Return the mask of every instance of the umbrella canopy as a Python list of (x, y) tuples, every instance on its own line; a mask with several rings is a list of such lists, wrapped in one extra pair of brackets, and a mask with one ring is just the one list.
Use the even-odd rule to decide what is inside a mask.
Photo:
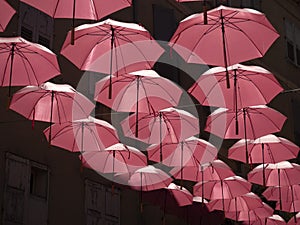
[(190, 137), (178, 143), (165, 143), (167, 142), (162, 143), (162, 147), (160, 144), (153, 144), (147, 148), (148, 154), (148, 159), (156, 162), (160, 162), (160, 150), (162, 150), (163, 158), (162, 163), (168, 166), (177, 166), (181, 167), (192, 166), (200, 166), (198, 165), (213, 161), (216, 157), (218, 152), (217, 148), (205, 140), (194, 137)]
[[(89, 119), (83, 119), (65, 123), (59, 124), (53, 124), (51, 130), (51, 144), (58, 147), (63, 148), (72, 152), (76, 152), (97, 151), (103, 150), (108, 147), (119, 142), (118, 135), (116, 129), (112, 125), (107, 122), (103, 120), (96, 119), (92, 117), (87, 118)], [(44, 130), (44, 133), (47, 139), (49, 137), (50, 127)]]
[(245, 157), (245, 145), (247, 144), (249, 156), (249, 161), (253, 163), (274, 163), (295, 158), (298, 157), (299, 147), (287, 139), (270, 134), (269, 134), (254, 140), (247, 140), (243, 139), (239, 141), (231, 147), (228, 151), (228, 158), (240, 161), (245, 162), (247, 161)]
[(160, 189), (166, 187), (171, 183), (172, 179), (167, 173), (151, 165), (147, 165), (149, 166), (144, 167), (133, 172), (130, 177), (127, 183), (131, 186), (130, 187), (136, 190), (148, 191)]
[(126, 173), (131, 172), (147, 165), (147, 161), (146, 157), (142, 152), (135, 148), (121, 143), (117, 143), (104, 149), (103, 151), (89, 152), (84, 152), (82, 155), (82, 160), (83, 166), (87, 167), (99, 172), (104, 173)]
[(20, 0), (23, 2), (36, 8), (52, 17), (57, 18), (73, 18), (82, 19), (99, 20), (104, 17), (114, 12), (129, 6), (131, 5), (131, 0), (116, 0), (112, 2), (103, 0), (88, 0), (90, 1), (82, 0), (55, 0), (47, 2), (46, 3), (42, 1), (36, 0)]
[(39, 86), (28, 86), (20, 90), (14, 94), (10, 105), (10, 109), (14, 110), (28, 119), (41, 121), (48, 122), (60, 123), (67, 122), (75, 120), (87, 118), (94, 107), (94, 104), (90, 101), (83, 95), (78, 92), (72, 87), (70, 85), (62, 84), (56, 84), (47, 82)]
[[(178, 105), (182, 92), (182, 90), (174, 83), (166, 78), (162, 77), (153, 70), (140, 70), (128, 74), (120, 75), (117, 77), (113, 77), (110, 81), (110, 77), (106, 77), (96, 83), (95, 100), (111, 108), (116, 111), (129, 112), (138, 112), (153, 113), (156, 111), (169, 107)], [(113, 91), (112, 94), (111, 99), (108, 98), (109, 87), (111, 83)]]
[(285, 220), (280, 216), (275, 214), (269, 217), (254, 221), (250, 221), (250, 223), (248, 222), (243, 222), (243, 225), (286, 225), (286, 224)]
[[(210, 200), (220, 199), (224, 200), (227, 199), (232, 199), (232, 198), (240, 196), (249, 192), (251, 188), (251, 184), (246, 180), (241, 177), (237, 176), (232, 176), (221, 180), (198, 182), (193, 188), (193, 192), (195, 196), (200, 196), (203, 198), (212, 199)], [(223, 200), (223, 209), (225, 208), (225, 203)]]
[(8, 24), (12, 17), (15, 13), (16, 12), (5, 0), (1, 0), (0, 3), (1, 12), (0, 23), (0, 32), (3, 32)]
[(199, 133), (199, 122), (197, 118), (190, 113), (184, 110), (176, 109), (171, 107), (159, 111), (153, 114), (140, 113), (138, 120), (139, 125), (138, 136), (137, 138), (135, 132), (136, 120), (136, 116), (137, 115), (133, 114), (121, 122), (121, 125), (125, 136), (137, 139), (150, 144), (154, 144), (166, 142), (171, 143), (177, 143), (186, 139), (187, 138)]
[[(7, 38), (1, 37), (0, 40), (0, 86), (20, 86), (33, 85), (37, 86), (54, 77), (60, 74), (60, 71), (56, 55), (51, 51), (45, 47), (41, 45), (34, 43), (28, 41), (20, 37), (11, 37)], [(11, 94), (9, 89), (9, 96)]]
[(262, 136), (268, 134), (278, 132), (280, 131), (286, 119), (286, 117), (277, 111), (264, 105), (260, 105), (258, 106), (254, 106), (248, 107), (238, 110), (238, 119), (239, 131), (238, 136), (236, 133), (235, 114), (234, 110), (220, 108), (216, 110), (208, 117), (205, 130), (218, 136), (225, 139), (236, 139), (245, 138), (254, 139)]
[[(261, 207), (250, 210), (243, 211), (239, 211), (238, 214), (237, 221), (247, 221), (249, 224), (250, 222), (251, 221), (255, 221), (259, 220), (272, 216), (274, 211), (272, 208), (265, 203), (264, 202), (262, 207)], [(225, 212), (225, 217), (234, 220), (236, 220), (236, 213), (234, 212)]]
[(300, 184), (296, 184), (296, 185), (287, 186), (283, 186), (279, 188), (279, 186), (271, 186), (269, 187), (262, 193), (265, 198), (270, 201), (279, 201), (280, 199), (280, 197), (286, 201), (290, 202), (296, 200), (300, 200)]
[(175, 179), (180, 179), (193, 181), (200, 182), (211, 181), (215, 181), (222, 180), (228, 177), (235, 176), (234, 172), (231, 169), (231, 168), (222, 161), (217, 159), (211, 162), (206, 163), (196, 166), (187, 166), (182, 168), (180, 167), (174, 167), (170, 172)]
[(67, 58), (75, 65), (82, 70), (88, 70), (112, 75), (113, 74), (122, 74), (144, 69), (151, 69), (156, 61), (164, 51), (156, 41), (152, 37), (150, 33), (143, 27), (137, 24), (121, 22), (108, 19), (107, 20), (93, 24), (88, 24), (80, 26), (75, 29), (75, 45), (70, 45), (70, 34), (69, 32), (61, 50), (61, 54)]
[[(203, 63), (211, 65), (222, 66), (226, 67), (234, 64), (263, 56), (268, 49), (279, 36), (276, 31), (263, 13), (257, 11), (252, 9), (247, 9), (233, 8), (224, 6), (220, 6), (208, 11), (206, 21), (204, 13), (194, 14), (181, 21), (175, 33), (170, 41), (170, 46), (176, 50), (188, 63)], [(227, 87), (229, 87), (229, 80), (227, 75)], [(262, 34), (257, 36), (257, 33)]]
[[(248, 181), (258, 184), (262, 185), (271, 186), (287, 186), (296, 184), (300, 184), (300, 167), (298, 164), (287, 162), (289, 161), (282, 161), (282, 162), (271, 164), (260, 165), (256, 167), (251, 171), (248, 174)], [(263, 168), (265, 172), (265, 178), (263, 175)]]
[(202, 104), (204, 105), (228, 108), (237, 110), (249, 106), (268, 104), (276, 95), (280, 93), (283, 89), (271, 72), (259, 66), (249, 66), (238, 64), (227, 67), (230, 83), (233, 88), (228, 89), (226, 86), (226, 68), (222, 67), (215, 67), (208, 70), (199, 77), (199, 78), (188, 91), (191, 94)]
[(300, 212), (300, 200), (288, 201), (287, 202), (284, 198), (283, 200), (280, 201), (282, 202), (277, 202), (276, 204), (276, 208), (274, 209), (282, 211), (287, 212), (295, 213)]
[[(246, 211), (252, 210), (263, 206), (262, 200), (257, 195), (252, 192), (250, 192), (243, 195), (235, 197), (231, 199), (225, 199), (224, 202), (225, 205), (224, 210), (227, 211), (231, 212)], [(223, 209), (222, 200), (218, 199), (209, 202), (207, 205), (210, 210), (210, 211), (217, 210), (223, 210)]]

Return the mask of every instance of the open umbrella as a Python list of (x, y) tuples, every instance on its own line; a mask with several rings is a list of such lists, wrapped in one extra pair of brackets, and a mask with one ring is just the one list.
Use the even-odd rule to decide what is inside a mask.
[(247, 161), (245, 157), (245, 146), (247, 141), (249, 159), (247, 160), (253, 163), (275, 163), (286, 160), (292, 159), (297, 157), (300, 149), (299, 147), (290, 141), (282, 137), (278, 137), (271, 134), (269, 134), (262, 137), (260, 137), (255, 140), (247, 140), (243, 139), (239, 141), (231, 147), (228, 151), (228, 158), (233, 159), (240, 161), (245, 162)]
[[(111, 78), (112, 77), (106, 77), (96, 83), (95, 100), (117, 111), (128, 112), (135, 112), (136, 117), (135, 126), (135, 133), (138, 137), (139, 112), (150, 113), (154, 113), (159, 110), (169, 107), (178, 105), (182, 92), (182, 90), (175, 84), (169, 80), (159, 75), (153, 70), (141, 70)], [(112, 87), (115, 91), (111, 93), (111, 98), (107, 98), (107, 94)]]
[[(176, 109), (171, 107), (159, 111), (152, 114), (140, 113), (137, 121), (136, 114), (133, 114), (122, 121), (121, 124), (123, 131), (124, 135), (133, 138), (140, 140), (146, 143), (153, 144), (160, 143), (160, 162), (163, 158), (162, 146), (163, 142), (174, 143), (179, 143), (187, 138), (199, 133), (199, 122), (197, 118), (188, 112), (184, 110)], [(136, 120), (139, 124), (138, 131), (138, 136), (136, 130)]]
[(147, 148), (148, 155), (148, 159), (156, 162), (160, 162), (160, 146), (163, 152), (163, 156), (162, 163), (168, 166), (178, 166), (182, 167), (191, 166), (198, 166), (201, 164), (207, 163), (213, 161), (216, 157), (218, 152), (217, 148), (210, 143), (202, 139), (197, 138), (193, 136), (182, 141), (178, 143), (169, 143), (163, 142), (161, 147), (160, 144), (153, 144)]
[(205, 105), (228, 108), (234, 110), (236, 113), (235, 117), (236, 125), (236, 132), (238, 135), (238, 118), (237, 114), (239, 109), (250, 106), (267, 104), (279, 93), (283, 90), (283, 89), (272, 73), (259, 66), (247, 66), (239, 64), (236, 64), (227, 68), (229, 75), (229, 80), (233, 88), (229, 89), (226, 86), (226, 68), (220, 67), (211, 68), (203, 74), (200, 77), (188, 91), (202, 104)]
[[(218, 199), (210, 201), (207, 205), (210, 211), (217, 210), (223, 210), (226, 212), (235, 212), (236, 216), (235, 220), (238, 221), (238, 212), (241, 211), (249, 211), (263, 206), (262, 200), (257, 195), (252, 192), (249, 192), (249, 193), (229, 199), (222, 200)], [(223, 202), (224, 200), (224, 208), (223, 206)]]
[(129, 6), (131, 5), (131, 0), (116, 0), (112, 2), (107, 1), (103, 0), (88, 0), (90, 1), (84, 0), (56, 0), (45, 3), (45, 2), (37, 0), (20, 0), (23, 2), (32, 6), (54, 18), (68, 18), (72, 19), (72, 29), (73, 37), (71, 41), (74, 41), (74, 35), (75, 19), (80, 19), (99, 20), (104, 17), (114, 12)]
[[(285, 200), (285, 201), (289, 201), (300, 200), (300, 184), (296, 184), (296, 185), (287, 186), (283, 186), (279, 188), (279, 186), (271, 186), (266, 189), (262, 194), (267, 200), (272, 201), (278, 201), (280, 200), (280, 196), (281, 194), (281, 198)], [(279, 190), (280, 190), (281, 193), (279, 193)]]
[(206, 163), (195, 166), (187, 166), (182, 168), (180, 167), (174, 167), (170, 172), (175, 179), (180, 179), (199, 182), (209, 181), (216, 180), (216, 181), (224, 179), (235, 175), (231, 168), (221, 160), (218, 159), (211, 162)]
[(1, 12), (0, 21), (0, 32), (3, 32), (5, 29), (7, 25), (16, 11), (8, 4), (6, 0), (1, 0), (0, 3)]
[(51, 51), (45, 47), (41, 45), (34, 43), (28, 41), (20, 37), (0, 37), (0, 86), (9, 86), (9, 98), (11, 95), (11, 86), (20, 86), (33, 85), (37, 86), (54, 77), (60, 74), (60, 71), (56, 55)]
[[(249, 224), (251, 221), (255, 221), (259, 220), (264, 219), (273, 215), (274, 210), (269, 206), (265, 203), (261, 203), (263, 204), (263, 206), (250, 210), (243, 211), (239, 211), (238, 214), (237, 221), (247, 221)], [(225, 212), (225, 217), (230, 219), (235, 220), (236, 218), (235, 212)]]
[[(61, 52), (68, 59), (81, 70), (86, 70), (109, 74), (111, 79), (114, 74), (118, 75), (119, 74), (127, 73), (139, 70), (151, 69), (164, 50), (160, 46), (152, 37), (150, 33), (143, 27), (137, 24), (121, 22), (108, 19), (107, 20), (93, 24), (88, 24), (80, 26), (75, 29), (75, 35), (76, 45), (70, 45), (68, 36), (62, 47)], [(111, 81), (110, 83), (108, 97), (111, 98), (112, 92)]]
[(126, 173), (131, 172), (142, 167), (146, 166), (147, 162), (146, 156), (142, 152), (135, 148), (121, 143), (118, 143), (108, 147), (101, 151), (87, 152), (82, 153), (82, 160), (83, 166), (87, 167), (99, 172), (104, 173)]
[[(24, 116), (24, 117), (33, 121), (37, 120), (51, 123), (60, 123), (87, 118), (89, 117), (90, 113), (94, 107), (94, 104), (90, 101), (83, 95), (78, 92), (72, 87), (70, 85), (62, 84), (56, 84), (47, 82), (39, 86), (28, 86), (20, 90), (14, 94), (9, 108), (15, 111)], [(50, 125), (49, 138), (49, 143), (51, 140), (51, 127)]]
[[(218, 136), (225, 139), (238, 139), (242, 138), (246, 139), (254, 139), (262, 136), (268, 134), (278, 132), (280, 131), (286, 119), (286, 117), (277, 111), (264, 105), (257, 106), (252, 106), (244, 108), (238, 110), (237, 115), (238, 125), (239, 134), (236, 133), (236, 112), (233, 110), (222, 108), (217, 109), (208, 117), (205, 130)], [(246, 161), (248, 158), (248, 146), (246, 143), (245, 147), (246, 151)]]
[[(194, 63), (199, 63), (199, 57), (206, 64), (227, 67), (234, 64), (263, 56), (268, 49), (279, 36), (276, 31), (263, 13), (250, 9), (233, 8), (224, 6), (220, 6), (207, 12), (207, 24), (204, 24), (204, 13), (194, 14), (181, 21), (175, 33), (170, 41), (170, 46), (176, 50), (187, 62)], [(230, 87), (228, 71), (226, 77), (227, 87)]]
[(248, 173), (248, 179), (250, 182), (266, 186), (279, 186), (279, 193), (280, 209), (281, 207), (282, 198), (281, 195), (281, 186), (289, 186), (297, 184), (300, 184), (300, 167), (298, 164), (287, 162), (289, 161), (283, 161), (278, 163), (272, 164), (268, 164), (260, 165), (258, 166)]
[(153, 70), (142, 70), (120, 75), (117, 77), (112, 77), (111, 84), (114, 91), (111, 100), (107, 98), (110, 82), (110, 77), (105, 77), (96, 83), (95, 100), (111, 108), (116, 111), (127, 112), (136, 112), (152, 113), (165, 108), (178, 105), (182, 92), (182, 90), (173, 82), (161, 76)]
[(212, 199), (210, 200), (220, 199), (222, 200), (222, 204), (223, 212), (225, 209), (225, 204), (224, 200), (227, 199), (231, 199), (245, 194), (249, 192), (251, 188), (251, 184), (246, 180), (241, 177), (237, 176), (233, 176), (221, 180), (198, 182), (193, 188), (193, 192), (195, 196), (200, 196), (203, 198)]
[(275, 214), (266, 218), (261, 219), (254, 221), (250, 221), (250, 223), (248, 222), (243, 222), (243, 225), (286, 225), (286, 224), (285, 220), (280, 216)]
[[(172, 182), (172, 178), (165, 172), (160, 169), (156, 168), (151, 165), (149, 165), (135, 171), (131, 174), (129, 174), (128, 184), (132, 189), (141, 191), (140, 192), (140, 207), (141, 211), (143, 211), (143, 207), (142, 192), (145, 191), (150, 191), (159, 189), (167, 187)], [(121, 176), (125, 175), (126, 178), (126, 174), (118, 174), (115, 176)]]
[[(53, 124), (51, 130), (51, 144), (58, 147), (63, 148), (72, 152), (76, 152), (97, 151), (103, 150), (108, 147), (119, 142), (118, 135), (116, 129), (112, 125), (107, 122), (103, 120), (96, 119), (92, 117), (88, 117), (88, 119), (74, 120), (76, 121), (61, 123)], [(43, 131), (47, 139), (49, 137), (50, 127), (49, 127)]]

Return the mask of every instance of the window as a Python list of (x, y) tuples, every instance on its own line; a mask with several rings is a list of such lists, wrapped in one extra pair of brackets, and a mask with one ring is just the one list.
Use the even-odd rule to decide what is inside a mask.
[(299, 147), (300, 145), (300, 116), (299, 118), (300, 112), (300, 101), (296, 99), (293, 99), (292, 103), (293, 117), (294, 133), (295, 145), (296, 143)]
[(48, 183), (49, 171), (46, 166), (12, 154), (7, 152), (6, 157), (6, 167), (5, 176), (6, 176), (4, 188), (3, 209), (3, 225), (15, 225), (19, 224), (26, 225), (34, 225), (47, 224), (48, 210)]
[(287, 58), (294, 64), (298, 66), (300, 66), (300, 27), (297, 26), (292, 22), (286, 19), (285, 18), (284, 24), (285, 22), (285, 29), (286, 37), (285, 35), (286, 40), (286, 44)]
[(224, 5), (234, 7), (247, 8), (251, 8), (259, 10), (261, 9), (261, 0), (215, 0), (215, 6)]
[(53, 18), (42, 12), (26, 4), (21, 2), (19, 12), (20, 12), (19, 21), (19, 35), (26, 39), (26, 40), (38, 43), (48, 48), (52, 48), (53, 30), (54, 23)]
[(85, 193), (86, 216), (87, 225), (120, 225), (120, 190), (115, 188), (112, 194), (112, 187), (107, 187), (101, 184), (88, 180), (86, 180), (85, 185), (86, 195)]

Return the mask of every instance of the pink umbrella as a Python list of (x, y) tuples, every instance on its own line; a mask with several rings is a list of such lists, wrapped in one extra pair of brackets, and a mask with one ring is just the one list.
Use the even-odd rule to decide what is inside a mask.
[(132, 189), (139, 190), (140, 190), (140, 203), (141, 211), (143, 211), (142, 196), (142, 192), (145, 191), (150, 191), (159, 189), (167, 187), (172, 182), (172, 178), (165, 172), (159, 169), (158, 169), (151, 165), (148, 165), (148, 166), (141, 168), (132, 173), (128, 181), (128, 183)]
[[(252, 9), (247, 9), (233, 8), (224, 6), (220, 6), (207, 12), (207, 25), (205, 19), (204, 13), (194, 14), (181, 21), (177, 29), (170, 42), (170, 46), (176, 50), (188, 63), (200, 63), (199, 57), (206, 64), (226, 67), (234, 64), (263, 56), (268, 49), (279, 36), (264, 14)], [(229, 87), (229, 76), (227, 72), (227, 87)], [(198, 38), (193, 38), (195, 34)], [(257, 33), (262, 34), (257, 36)]]
[[(131, 5), (131, 0), (116, 0), (112, 2), (107, 1), (103, 0), (92, 0), (88, 1), (82, 0), (56, 0), (46, 3), (42, 1), (36, 0), (20, 0), (23, 2), (32, 6), (54, 18), (72, 18), (72, 30), (74, 30), (75, 24), (75, 19), (80, 19), (99, 20), (104, 17), (114, 12), (129, 6)], [(72, 31), (73, 35), (74, 38), (74, 31)]]
[[(257, 195), (252, 192), (250, 192), (243, 195), (235, 197), (231, 199), (224, 199), (225, 206), (224, 209), (225, 211), (232, 212), (245, 211), (254, 209), (263, 206), (262, 200)], [(217, 210), (223, 210), (223, 207), (222, 202), (220, 199), (216, 199), (209, 202), (207, 205), (210, 210), (210, 211)]]
[[(296, 184), (296, 185), (287, 186), (283, 186), (279, 188), (279, 186), (271, 186), (266, 189), (262, 194), (267, 200), (272, 201), (278, 201), (280, 200), (280, 196), (281, 194), (281, 198), (287, 201), (289, 201), (300, 200), (300, 184)], [(279, 193), (279, 189), (280, 191), (282, 193)]]
[[(262, 185), (271, 186), (288, 186), (298, 184), (300, 184), (300, 165), (286, 161), (282, 161), (282, 162), (271, 164), (260, 165), (256, 167), (251, 171), (248, 174), (248, 179), (250, 182)], [(263, 177), (263, 167), (265, 170), (265, 180)]]
[(9, 86), (9, 98), (11, 95), (11, 86), (41, 85), (44, 82), (60, 74), (60, 71), (56, 55), (51, 51), (45, 47), (35, 43), (32, 43), (20, 37), (5, 38), (1, 37), (0, 40), (0, 86)]
[(4, 0), (1, 0), (0, 3), (1, 12), (0, 23), (0, 32), (3, 32), (5, 29), (7, 25), (16, 11)]
[[(251, 221), (255, 221), (263, 219), (273, 215), (274, 210), (269, 206), (265, 203), (264, 202), (262, 207), (261, 207), (250, 210), (243, 211), (239, 211), (238, 214), (238, 221), (248, 221), (249, 224), (250, 222)], [(235, 220), (236, 214), (235, 216), (235, 212), (225, 212), (225, 217), (230, 219)]]
[[(285, 160), (296, 158), (298, 155), (299, 147), (287, 139), (270, 134), (259, 138), (255, 140), (247, 140), (248, 154), (249, 155), (248, 160), (253, 163), (276, 163)], [(228, 158), (233, 159), (244, 162), (246, 162), (245, 154), (244, 149), (245, 151), (246, 140), (242, 139), (232, 146), (228, 151)]]
[(202, 139), (194, 137), (190, 137), (178, 143), (168, 143), (164, 142), (162, 145), (158, 144), (153, 144), (147, 148), (148, 154), (148, 159), (156, 162), (160, 162), (160, 152), (162, 149), (162, 163), (168, 166), (178, 166), (182, 167), (191, 166), (198, 166), (201, 164), (207, 163), (213, 161), (216, 157), (218, 152), (217, 148), (210, 143)]
[[(138, 120), (135, 114), (133, 114), (121, 122), (121, 125), (125, 136), (137, 139), (150, 144), (160, 143), (160, 161), (164, 160), (163, 159), (162, 154), (162, 142), (179, 143), (187, 138), (199, 133), (199, 122), (197, 118), (188, 112), (183, 110), (177, 109), (171, 107), (159, 111), (153, 114), (140, 113)], [(138, 137), (136, 131), (136, 120), (139, 124), (138, 133)]]
[(231, 85), (235, 87), (232, 89), (226, 89), (226, 69), (223, 67), (215, 67), (208, 70), (202, 74), (189, 90), (189, 93), (193, 95), (201, 104), (211, 106), (222, 107), (232, 109), (237, 109), (244, 108), (248, 106), (261, 105), (269, 103), (278, 93), (280, 93), (283, 89), (272, 73), (262, 67), (256, 66), (249, 66), (238, 64), (236, 64), (228, 67), (229, 78)]
[(194, 181), (198, 182), (205, 181), (210, 181), (214, 180), (216, 181), (224, 179), (235, 175), (231, 168), (222, 161), (218, 159), (211, 162), (206, 163), (196, 166), (187, 166), (182, 168), (180, 167), (176, 167), (169, 171), (175, 179), (180, 179)]
[[(277, 111), (264, 105), (260, 105), (258, 106), (252, 106), (240, 109), (237, 111), (238, 129), (240, 131), (237, 135), (236, 130), (236, 112), (233, 110), (222, 108), (216, 110), (208, 117), (205, 130), (218, 136), (225, 139), (237, 139), (241, 138), (248, 139), (254, 139), (262, 136), (268, 134), (280, 131), (286, 119), (286, 117)], [(248, 145), (244, 145), (246, 146), (246, 161), (248, 158)]]
[[(93, 24), (88, 24), (80, 26), (75, 29), (75, 35), (76, 45), (70, 45), (68, 35), (60, 52), (81, 70), (88, 70), (102, 73), (109, 74), (111, 79), (113, 74), (122, 74), (140, 70), (152, 69), (154, 64), (164, 51), (160, 45), (154, 40), (149, 32), (143, 27), (137, 24), (121, 22), (108, 19), (107, 20)], [(111, 98), (111, 86), (110, 84), (109, 93), (109, 98)]]
[(294, 218), (293, 220), (292, 218), (288, 221), (287, 225), (300, 225), (300, 212), (298, 212)]
[(245, 194), (249, 192), (251, 188), (251, 184), (246, 180), (241, 177), (237, 176), (233, 176), (220, 180), (199, 182), (193, 187), (193, 191), (195, 196), (202, 196), (202, 198), (212, 199), (210, 200), (222, 199), (223, 212), (225, 209), (225, 204), (224, 200), (227, 199), (231, 199)]
[[(245, 194), (231, 199), (219, 200), (220, 199), (210, 201), (207, 205), (210, 210), (210, 211), (217, 210), (223, 210), (226, 212), (235, 212), (236, 216), (235, 220), (238, 221), (238, 212), (241, 211), (249, 211), (263, 206), (262, 200), (255, 194), (251, 192)], [(223, 200), (224, 202), (224, 209), (223, 206)]]
[(205, 105), (221, 107), (232, 109), (236, 112), (236, 132), (238, 135), (238, 124), (237, 115), (238, 109), (244, 108), (250, 106), (267, 104), (279, 93), (283, 90), (283, 89), (272, 73), (259, 66), (245, 66), (240, 64), (236, 64), (227, 68), (230, 82), (233, 88), (229, 89), (226, 86), (226, 68), (220, 67), (211, 68), (203, 74), (200, 77), (188, 91), (202, 104)]
[(249, 173), (248, 174), (248, 179), (250, 182), (268, 186), (279, 186), (279, 194), (280, 206), (282, 201), (281, 192), (281, 186), (288, 186), (296, 184), (300, 184), (300, 167), (298, 164), (287, 162), (289, 161), (282, 161), (282, 162), (271, 164), (260, 165), (255, 168)]
[[(51, 130), (51, 144), (70, 151), (73, 152), (99, 151), (119, 142), (118, 135), (116, 129), (112, 125), (107, 122), (103, 120), (96, 119), (92, 117), (87, 118), (89, 119), (83, 119), (65, 123), (59, 124), (53, 124)], [(49, 137), (50, 127), (44, 130), (44, 133), (47, 138)]]
[(146, 157), (142, 152), (135, 148), (121, 143), (118, 143), (108, 147), (101, 151), (89, 152), (84, 152), (82, 155), (82, 160), (83, 166), (87, 167), (99, 172), (104, 173), (126, 173), (131, 172), (147, 165), (147, 161)]
[(250, 221), (250, 223), (248, 222), (243, 222), (243, 225), (286, 225), (286, 223), (284, 219), (278, 215), (275, 214), (266, 218), (261, 219), (254, 221)]
[[(142, 70), (110, 78), (111, 77), (106, 77), (97, 82), (95, 93), (95, 100), (111, 108), (116, 111), (127, 112), (136, 112), (153, 113), (156, 111), (169, 107), (178, 105), (182, 92), (182, 90), (175, 84), (166, 78), (162, 77), (153, 70)], [(112, 94), (111, 99), (107, 98), (110, 84), (114, 91)]]
[(300, 200), (296, 200), (292, 201), (283, 200), (281, 201), (281, 205), (280, 207), (280, 202), (277, 202), (276, 204), (276, 208), (274, 209), (287, 212), (295, 213), (300, 211)]
[[(62, 84), (56, 84), (47, 82), (38, 87), (36, 86), (28, 86), (20, 90), (14, 94), (9, 108), (15, 111), (34, 122), (35, 120), (47, 122), (52, 123), (60, 123), (87, 118), (94, 107), (94, 104), (90, 101), (83, 95), (78, 92), (72, 87), (70, 85)], [(49, 135), (49, 141), (51, 141), (51, 129)]]

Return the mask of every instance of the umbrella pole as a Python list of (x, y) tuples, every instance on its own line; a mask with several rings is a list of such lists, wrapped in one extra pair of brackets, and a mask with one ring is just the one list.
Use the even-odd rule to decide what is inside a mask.
[(249, 161), (248, 156), (249, 158), (248, 151), (247, 136), (246, 121), (246, 112), (245, 108), (243, 108), (243, 112), (244, 128), (244, 136), (245, 140), (246, 156), (246, 164), (249, 164)]
[(13, 70), (13, 64), (14, 60), (15, 48), (16, 44), (14, 43), (12, 43), (11, 54), (11, 60), (10, 71), (9, 84), (8, 99), (8, 107), (10, 103), (11, 93), (12, 80)]
[(181, 142), (181, 176), (180, 187), (181, 191), (182, 189), (183, 184), (182, 186), (183, 183), (183, 170), (182, 172), (183, 168), (183, 142)]
[(224, 61), (226, 72), (226, 84), (228, 89), (230, 88), (229, 75), (228, 69), (227, 66), (228, 68), (227, 54), (226, 47), (225, 34), (224, 17), (222, 13), (222, 9), (221, 12), (221, 23), (222, 35), (223, 51)]
[(51, 132), (52, 134), (52, 123), (53, 117), (52, 119), (53, 115), (53, 111), (54, 95), (54, 91), (51, 91), (51, 103), (50, 116), (50, 120), (49, 125), (50, 123), (49, 132), (49, 145), (51, 145), (51, 137), (52, 139), (51, 135), (52, 136)]
[(114, 178), (115, 164), (115, 152), (113, 149), (113, 155), (112, 170), (113, 174), (112, 181), (112, 195), (114, 195)]
[(265, 170), (264, 161), (265, 161), (264, 158), (264, 143), (261, 144), (262, 148), (262, 160), (263, 164), (262, 162), (263, 166), (263, 186), (267, 185), (266, 184)]
[(73, 0), (73, 4), (72, 19), (72, 23), (71, 38), (71, 45), (74, 45), (75, 35), (75, 8), (76, 0)]
[(139, 103), (138, 105), (139, 101), (139, 86), (140, 76), (137, 76), (137, 88), (136, 103), (136, 116), (135, 131), (135, 137), (138, 137), (138, 119), (139, 107)]
[(160, 135), (160, 162), (162, 162), (162, 157), (163, 159), (162, 152), (162, 114), (163, 113), (159, 112), (159, 121), (160, 127), (159, 131)]
[(207, 25), (208, 21), (207, 20), (207, 7), (206, 0), (204, 0), (203, 3), (203, 9), (204, 21), (204, 25)]
[(290, 185), (292, 196), (292, 203), (294, 215), (293, 214), (294, 220), (295, 224), (297, 222), (296, 217), (296, 213), (294, 201), (294, 200), (293, 185)]
[(109, 94), (108, 98), (111, 99), (112, 97), (112, 71), (113, 51), (114, 44), (115, 34), (115, 30), (111, 25), (111, 42), (110, 57), (110, 76), (109, 74), (110, 78), (109, 89)]
[(238, 119), (238, 107), (237, 102), (238, 104), (237, 93), (237, 80), (236, 69), (234, 69), (234, 94), (235, 110), (235, 122), (236, 134), (237, 136), (239, 132)]
[(280, 210), (282, 210), (282, 206), (281, 193), (281, 189), (280, 174), (280, 169), (278, 169), (278, 179), (279, 193), (280, 206)]

